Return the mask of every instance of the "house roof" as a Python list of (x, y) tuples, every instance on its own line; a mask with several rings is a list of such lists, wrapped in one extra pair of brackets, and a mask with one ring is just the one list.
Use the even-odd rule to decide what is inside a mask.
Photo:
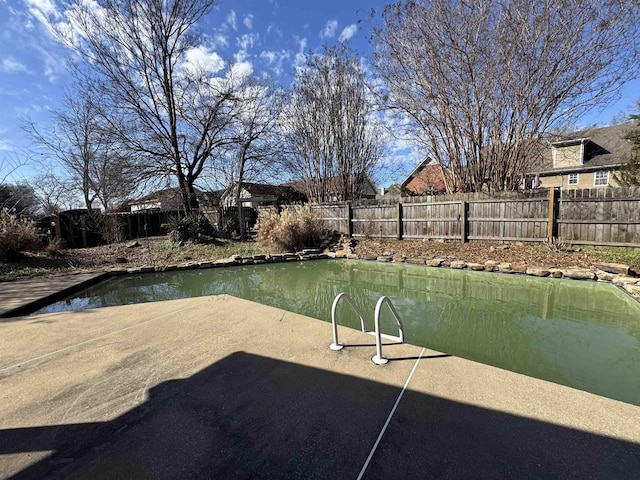
[(174, 200), (176, 197), (181, 199), (181, 192), (178, 187), (174, 187), (155, 191), (137, 199), (130, 201), (128, 205), (134, 205), (152, 202), (161, 202), (170, 200)]
[[(544, 152), (542, 161), (538, 170), (531, 173), (548, 174), (556, 174), (571, 171), (581, 171), (597, 169), (604, 167), (618, 167), (628, 162), (632, 152), (633, 145), (624, 137), (634, 128), (632, 122), (617, 125), (595, 128), (591, 128), (565, 135), (548, 138), (548, 146)], [(581, 144), (585, 145), (584, 164), (579, 166), (560, 168), (553, 168), (553, 147), (557, 148)]]
[(277, 196), (280, 194), (284, 187), (267, 184), (263, 184), (247, 182), (242, 182), (242, 188), (252, 195), (255, 196)]
[(432, 165), (437, 165), (437, 162), (428, 155), (406, 178), (400, 185), (404, 187), (426, 167)]
[[(173, 187), (155, 191), (137, 199), (129, 201), (127, 205), (135, 205), (146, 204), (154, 202), (158, 202), (162, 204), (169, 203), (178, 203), (182, 201), (182, 190), (178, 187)], [(209, 197), (215, 197), (216, 192), (204, 192), (200, 189), (194, 188), (196, 196), (200, 202)]]
[[(301, 193), (306, 193), (305, 188), (305, 180), (295, 180), (287, 183), (283, 184), (283, 186), (292, 188), (297, 191)], [(375, 187), (373, 183), (369, 177), (366, 174), (365, 177), (362, 181), (365, 189), (362, 193), (366, 195), (369, 194), (374, 194), (375, 196), (376, 191)], [(339, 190), (342, 179), (340, 176), (333, 176), (328, 178), (328, 184), (331, 189)], [(349, 176), (351, 180), (356, 177), (353, 174)]]

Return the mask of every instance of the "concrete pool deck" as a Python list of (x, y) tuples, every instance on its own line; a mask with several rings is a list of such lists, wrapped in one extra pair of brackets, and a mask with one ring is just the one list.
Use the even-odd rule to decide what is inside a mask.
[(63, 297), (69, 293), (76, 291), (84, 286), (88, 286), (108, 277), (108, 274), (101, 272), (78, 272), (76, 273), (37, 277), (29, 279), (6, 282), (0, 282), (0, 319), (25, 313), (29, 311), (33, 311), (33, 307), (39, 308)]
[(387, 345), (383, 353), (392, 360), (386, 366), (373, 365), (374, 337), (340, 327), (340, 340), (349, 347), (339, 352), (330, 351), (331, 324), (225, 295), (0, 320), (0, 478), (351, 478), (637, 478), (640, 471), (640, 407), (410, 345)]

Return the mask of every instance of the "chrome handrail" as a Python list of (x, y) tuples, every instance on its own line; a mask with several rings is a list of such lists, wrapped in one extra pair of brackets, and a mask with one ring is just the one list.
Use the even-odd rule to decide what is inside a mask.
[(338, 341), (337, 321), (337, 317), (336, 313), (337, 307), (341, 299), (345, 298), (358, 315), (361, 323), (361, 332), (368, 333), (365, 328), (365, 324), (364, 315), (353, 299), (345, 292), (340, 292), (333, 301), (331, 312), (332, 318), (333, 342), (329, 348), (335, 351), (341, 350), (345, 346)]
[[(372, 359), (373, 362), (378, 365), (384, 365), (389, 361), (388, 358), (384, 357), (382, 353), (382, 347), (381, 338), (383, 337), (400, 343), (404, 343), (404, 328), (402, 322), (398, 313), (390, 299), (386, 296), (382, 296), (378, 301), (375, 308), (375, 315), (374, 319), (375, 323), (376, 349), (376, 355)], [(398, 326), (400, 335), (398, 336), (387, 335), (380, 332), (380, 312), (383, 304), (387, 304), (395, 319)]]

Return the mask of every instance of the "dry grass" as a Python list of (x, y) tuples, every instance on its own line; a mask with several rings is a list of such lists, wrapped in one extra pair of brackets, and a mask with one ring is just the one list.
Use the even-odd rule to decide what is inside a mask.
[(298, 251), (306, 247), (313, 247), (318, 244), (323, 233), (320, 222), (314, 212), (307, 206), (301, 206), (297, 205), (292, 208), (288, 208), (279, 213), (275, 210), (264, 210), (260, 212), (257, 223), (255, 227), (258, 232), (257, 241), (263, 246), (289, 252)]

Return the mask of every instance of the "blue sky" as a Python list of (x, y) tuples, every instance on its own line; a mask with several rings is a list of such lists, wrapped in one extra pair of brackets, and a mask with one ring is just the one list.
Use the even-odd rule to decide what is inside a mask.
[[(217, 56), (236, 62), (238, 68), (258, 74), (266, 73), (286, 85), (290, 84), (295, 67), (301, 60), (301, 54), (341, 40), (347, 40), (356, 51), (365, 56), (371, 52), (368, 40), (370, 34), (369, 21), (371, 10), (381, 11), (386, 2), (382, 0), (221, 0), (217, 8), (201, 25), (202, 32), (206, 35), (208, 50), (201, 52), (211, 59)], [(32, 150), (29, 140), (21, 129), (24, 119), (29, 118), (44, 126), (48, 120), (50, 110), (58, 106), (63, 90), (70, 83), (64, 63), (71, 53), (55, 42), (40, 19), (46, 14), (60, 13), (57, 0), (0, 0), (0, 160), (6, 166), (27, 157)], [(640, 94), (640, 83), (634, 83), (624, 89), (620, 101), (601, 112), (595, 112), (582, 120), (585, 125), (607, 123), (617, 114), (628, 113)], [(397, 144), (396, 157), (407, 164), (406, 168), (382, 183), (386, 186), (395, 181), (401, 181), (419, 159), (419, 154), (407, 155), (402, 144)], [(18, 178), (28, 178), (37, 166), (20, 168)]]
[[(302, 61), (301, 54), (341, 40), (348, 40), (352, 47), (364, 55), (369, 53), (369, 32), (368, 22), (372, 8), (381, 9), (386, 2), (382, 1), (327, 0), (321, 1), (279, 0), (222, 0), (211, 14), (199, 26), (205, 36), (208, 49), (202, 54), (212, 60), (219, 58), (236, 62), (239, 68), (259, 75), (266, 74), (287, 85), (291, 83), (295, 66)], [(44, 126), (48, 121), (51, 109), (57, 108), (65, 88), (71, 82), (64, 65), (71, 52), (56, 43), (41, 20), (46, 15), (61, 13), (59, 2), (55, 0), (0, 0), (0, 160), (10, 164), (27, 157), (32, 150), (29, 139), (22, 130), (24, 119), (29, 118)], [(29, 176), (35, 167), (26, 167), (19, 170), (23, 178)]]

